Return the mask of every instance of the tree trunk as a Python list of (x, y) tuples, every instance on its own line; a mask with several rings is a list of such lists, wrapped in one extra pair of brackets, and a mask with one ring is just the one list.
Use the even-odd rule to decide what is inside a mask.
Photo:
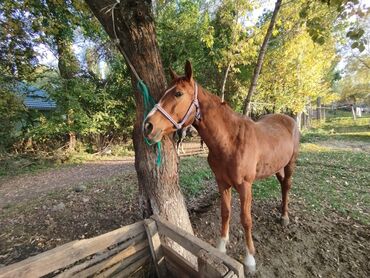
[[(135, 152), (135, 166), (137, 173), (140, 196), (140, 206), (143, 211), (143, 216), (147, 217), (153, 213), (158, 214), (183, 229), (193, 234), (191, 225), (183, 196), (178, 183), (178, 158), (172, 142), (168, 137), (163, 138), (161, 151), (162, 161), (160, 166), (156, 166), (156, 145), (150, 146), (145, 144), (142, 133), (143, 111), (143, 100), (141, 94), (136, 88), (137, 80), (131, 72), (132, 85), (135, 91), (136, 109), (136, 120), (134, 128), (133, 137)], [(110, 37), (116, 43), (119, 38), (119, 48), (122, 54), (124, 50), (140, 77), (147, 85), (152, 96), (157, 100), (161, 97), (166, 87), (166, 81), (157, 43), (154, 22), (151, 12), (151, 1), (137, 1), (129, 0), (120, 2), (114, 10), (114, 23), (116, 27), (113, 30), (112, 11), (105, 12), (117, 2), (110, 0), (86, 0), (87, 4), (103, 26)]]
[(228, 76), (229, 71), (231, 66), (231, 63), (229, 63), (226, 69), (223, 81), (221, 93), (221, 101), (224, 102), (225, 94), (225, 87)]
[(275, 6), (269, 26), (263, 42), (258, 56), (257, 63), (255, 67), (254, 72), (247, 96), (244, 103), (243, 110), (243, 115), (247, 115), (249, 108), (249, 104), (251, 100), (251, 98), (257, 86), (257, 82), (262, 66), (264, 58), (267, 48), (269, 40), (272, 34), (276, 19), (281, 6), (282, 0), (277, 0), (275, 4)]
[(302, 112), (298, 112), (300, 113), (297, 113), (296, 117), (296, 121), (299, 129), (301, 131), (303, 127), (303, 117), (304, 113)]
[[(74, 55), (71, 45), (72, 44), (67, 37), (63, 37), (64, 31), (62, 26), (58, 33), (55, 37), (55, 42), (57, 47), (58, 57), (58, 67), (60, 75), (64, 80), (62, 81), (66, 82), (71, 79), (77, 74), (78, 68), (78, 63), (76, 58)], [(68, 135), (69, 139), (68, 148), (71, 152), (75, 150), (76, 146), (76, 132), (72, 131), (74, 122), (73, 117), (73, 109), (68, 109), (67, 116), (67, 125), (69, 129)]]
[(321, 121), (322, 117), (321, 110), (321, 97), (319, 97), (318, 96), (317, 101), (316, 116), (318, 121)]
[(351, 108), (353, 120), (356, 120), (355, 106), (353, 105), (351, 105)]

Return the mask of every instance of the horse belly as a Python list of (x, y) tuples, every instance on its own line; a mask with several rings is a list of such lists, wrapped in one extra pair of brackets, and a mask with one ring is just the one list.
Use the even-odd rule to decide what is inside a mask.
[(269, 177), (275, 174), (285, 167), (289, 162), (292, 156), (289, 151), (289, 154), (284, 155), (277, 157), (273, 159), (266, 159), (262, 160), (257, 163), (256, 172), (256, 179), (261, 179)]

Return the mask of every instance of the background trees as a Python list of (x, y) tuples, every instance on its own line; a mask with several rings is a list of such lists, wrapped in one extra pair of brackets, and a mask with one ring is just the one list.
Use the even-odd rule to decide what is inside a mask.
[[(57, 110), (51, 115), (29, 114), (22, 122), (23, 127), (17, 133), (18, 138), (31, 138), (34, 147), (40, 142), (53, 142), (54, 146), (60, 147), (66, 144), (73, 151), (76, 140), (86, 143), (90, 152), (100, 151), (111, 142), (128, 139), (133, 129), (134, 95), (130, 87), (129, 73), (121, 56), (83, 0), (63, 1), (48, 0), (43, 2), (18, 0), (0, 2), (0, 70), (7, 80), (2, 82), (22, 81), (44, 89), (58, 102)], [(254, 116), (271, 111), (279, 112), (300, 113), (315, 103), (319, 97), (324, 104), (336, 98), (359, 104), (366, 101), (368, 93), (369, 52), (368, 7), (357, 1), (283, 1), (266, 52), (259, 84), (251, 100)], [(152, 6), (160, 52), (165, 69), (171, 66), (180, 73), (185, 59), (192, 60), (197, 80), (211, 91), (221, 96), (235, 109), (241, 112), (250, 84), (258, 53), (270, 21), (275, 1), (242, 0), (234, 1), (183, 1), (153, 1)]]

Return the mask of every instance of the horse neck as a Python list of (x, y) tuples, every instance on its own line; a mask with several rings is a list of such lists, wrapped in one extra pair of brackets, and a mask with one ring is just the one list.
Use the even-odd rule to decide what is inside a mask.
[(230, 131), (232, 128), (235, 116), (233, 111), (228, 107), (226, 103), (222, 103), (218, 97), (207, 92), (202, 88), (200, 86), (199, 91), (198, 98), (200, 106), (201, 120), (195, 126), (199, 134), (204, 141), (208, 147), (210, 151), (217, 150), (222, 151), (225, 143), (230, 142), (231, 136)]

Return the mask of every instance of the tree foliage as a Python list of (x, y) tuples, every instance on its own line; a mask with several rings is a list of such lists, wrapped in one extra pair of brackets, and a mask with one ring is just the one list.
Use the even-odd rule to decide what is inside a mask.
[[(23, 113), (23, 109), (11, 92), (2, 90), (3, 98), (12, 104), (5, 108), (5, 101), (1, 102), (1, 112), (11, 117), (6, 121), (13, 126), (23, 124), (19, 138), (32, 138), (34, 143), (56, 141), (61, 143), (50, 145), (59, 146), (65, 143), (68, 132), (76, 133), (79, 140), (91, 145), (91, 149), (99, 149), (97, 142), (104, 141), (103, 146), (115, 138), (128, 138), (132, 130), (135, 108), (129, 73), (122, 59), (97, 20), (93, 16), (83, 0), (64, 1), (5, 0), (0, 2), (0, 69), (2, 75), (0, 86), (11, 80), (25, 81), (45, 90), (57, 103), (57, 109), (49, 114), (31, 112)], [(355, 0), (325, 0), (299, 1), (284, 1), (270, 40), (256, 93), (251, 100), (257, 113), (274, 112), (300, 113), (318, 97), (329, 103), (339, 95), (342, 99), (357, 102), (367, 102), (369, 73), (369, 7)], [(266, 2), (257, 0), (218, 1), (208, 0), (186, 0), (174, 1), (153, 1), (153, 11), (161, 54), (165, 68), (172, 67), (180, 73), (185, 59), (191, 59), (198, 82), (216, 94), (225, 93), (225, 99), (236, 111), (241, 111), (243, 102), (246, 96), (257, 58), (258, 52), (271, 17), (271, 10), (266, 10), (255, 19), (256, 11)], [(40, 64), (51, 53), (55, 58), (51, 65)], [(45, 56), (42, 49), (48, 50)]]

